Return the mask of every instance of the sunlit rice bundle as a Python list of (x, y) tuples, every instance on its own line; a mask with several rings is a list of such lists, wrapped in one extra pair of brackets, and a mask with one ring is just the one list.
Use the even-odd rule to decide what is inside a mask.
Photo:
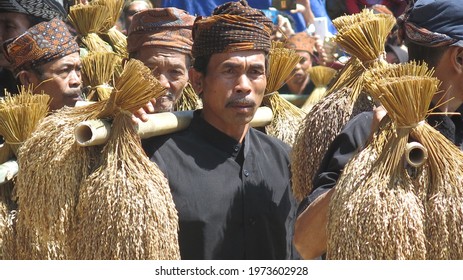
[(100, 52), (108, 52), (112, 51), (112, 47), (96, 34), (102, 29), (102, 28), (108, 24), (108, 18), (109, 10), (107, 7), (99, 5), (93, 5), (79, 4), (70, 7), (68, 18), (70, 22), (74, 27), (80, 36), (80, 45), (89, 51)]
[(392, 27), (394, 19), (386, 16), (375, 15), (365, 12), (364, 14), (345, 16), (343, 26), (336, 36), (335, 41), (353, 56), (345, 67), (335, 79), (334, 83), (329, 87), (324, 98), (314, 105), (307, 115), (297, 133), (292, 152), (293, 191), (299, 200), (309, 194), (313, 187), (312, 181), (329, 146), (348, 120), (362, 111), (371, 110), (374, 104), (367, 94), (362, 92), (363, 84), (362, 76), (366, 69), (387, 65), (383, 58), (384, 50), (384, 43)]
[(107, 15), (108, 16), (108, 20), (106, 24), (100, 31), (100, 36), (113, 47), (113, 50), (120, 55), (124, 57), (128, 57), (127, 48), (127, 37), (115, 27), (116, 23), (120, 16), (124, 2), (123, 0), (98, 0), (89, 3), (92, 5), (99, 5), (107, 7), (109, 12)]
[[(395, 66), (367, 72), (364, 77), (367, 90), (376, 98), (380, 100), (387, 111), (390, 122), (390, 127), (379, 132), (386, 136), (377, 138), (345, 167), (336, 187), (336, 191), (330, 203), (328, 233), (328, 247), (327, 256), (332, 259), (423, 259), (427, 258), (426, 209), (422, 200), (427, 191), (427, 186), (421, 186), (411, 179), (404, 158), (404, 153), (409, 137), (409, 133), (423, 122), (426, 115), (432, 98), (438, 87), (438, 79), (431, 77), (432, 71), (427, 71), (427, 66), (412, 63), (405, 65)], [(433, 171), (425, 166), (419, 166), (417, 173), (424, 172), (428, 174)], [(375, 158), (371, 160), (364, 159), (370, 156)]]
[(314, 83), (315, 87), (313, 91), (312, 91), (307, 99), (304, 103), (301, 108), (305, 112), (309, 112), (313, 105), (321, 99), (325, 95), (328, 85), (333, 78), (337, 72), (335, 69), (328, 67), (319, 65), (313, 67), (309, 69), (309, 74), (310, 80)]
[(377, 16), (372, 10), (368, 9), (362, 9), (362, 11), (361, 12), (349, 15), (340, 16), (332, 20), (334, 26), (335, 26), (338, 31), (342, 31), (345, 28), (350, 28), (351, 26)]
[(200, 98), (193, 88), (191, 84), (189, 82), (184, 89), (182, 94), (175, 104), (174, 107), (175, 107), (175, 111), (182, 111), (193, 110), (202, 108), (202, 102)]
[(267, 85), (264, 98), (262, 104), (271, 108), (273, 112), (274, 116), (271, 123), (265, 127), (267, 134), (274, 136), (292, 146), (295, 136), (295, 134), (305, 114), (302, 110), (280, 96), (277, 90), (283, 86), (296, 66), (300, 59), (299, 55), (293, 50), (283, 47), (281, 42), (273, 42), (269, 57), (269, 67), (267, 79)]
[[(142, 65), (140, 61), (130, 60), (139, 64), (128, 65), (117, 82), (106, 107), (99, 116), (100, 118), (111, 117), (113, 121), (110, 137), (102, 152), (102, 158), (97, 169), (82, 183), (77, 211), (77, 225), (74, 238), (76, 257), (80, 259), (179, 259), (178, 236), (178, 219), (177, 214), (166, 178), (154, 163), (145, 155), (141, 146), (140, 139), (132, 123), (130, 111), (140, 107), (152, 98), (156, 98), (164, 94), (165, 90), (159, 82), (151, 75), (147, 67), (146, 73), (135, 72), (133, 67)], [(144, 77), (143, 81), (134, 77)]]
[(83, 182), (78, 209), (78, 228), (76, 232), (77, 243), (77, 259), (137, 259), (141, 260), (150, 259), (180, 259), (178, 243), (178, 218), (167, 180), (155, 163), (151, 162), (144, 153), (138, 136), (131, 122), (131, 116), (120, 112), (114, 119), (110, 138), (104, 148), (101, 163), (98, 169)]
[[(85, 120), (111, 116), (111, 108), (119, 108), (123, 110), (134, 111), (147, 102), (147, 97), (133, 98), (130, 92), (140, 93), (136, 89), (141, 87), (152, 89), (152, 76), (150, 70), (143, 65), (140, 61), (130, 60), (115, 85), (116, 89), (128, 94), (124, 97), (112, 98), (82, 107), (69, 108), (65, 107), (43, 120), (37, 129), (19, 150), (18, 159), (20, 170), (18, 174), (16, 185), (16, 191), (19, 210), (16, 226), (17, 236), (17, 254), (19, 259), (73, 259), (75, 254), (72, 243), (72, 237), (75, 230), (74, 222), (80, 186), (82, 181), (95, 169), (97, 159), (102, 151), (100, 146), (81, 148), (75, 143), (74, 130), (77, 124)], [(148, 92), (144, 91), (147, 96), (151, 96)], [(160, 92), (153, 92), (154, 96)]]
[(459, 260), (463, 259), (463, 194), (462, 190), (463, 182), (463, 155), (460, 149), (439, 132), (427, 124), (423, 124), (413, 129), (410, 135), (425, 146), (428, 151), (428, 156), (427, 163), (429, 171), (429, 184), (425, 185), (427, 193), (424, 202), (426, 214), (426, 226), (425, 233), (427, 237), (427, 259), (446, 259)]
[(73, 253), (70, 249), (69, 235), (73, 230), (73, 220), (78, 197), (80, 182), (88, 176), (92, 170), (101, 148), (97, 146), (89, 148), (82, 148), (75, 144), (74, 133), (74, 128), (78, 123), (95, 117), (95, 113), (102, 109), (103, 105), (101, 102), (82, 107), (66, 107), (45, 118), (39, 125), (37, 129), (19, 150), (18, 157), (20, 172), (18, 173), (15, 187), (19, 210), (16, 223), (16, 257), (20, 259), (72, 259)]
[(7, 95), (0, 104), (0, 135), (2, 135), (5, 141), (10, 147), (15, 156), (17, 156), (17, 150), (20, 146), (31, 134), (36, 128), (39, 122), (47, 115), (49, 107), (50, 97), (45, 94), (33, 94), (33, 89), (30, 87), (21, 86), (19, 89), (19, 94), (15, 95), (6, 94)]
[(95, 100), (93, 101), (108, 99), (113, 88), (112, 84), (122, 70), (122, 57), (114, 53), (108, 52), (91, 52), (90, 54), (82, 59), (82, 79), (84, 88), (88, 88), (89, 90), (86, 97), (87, 100)]

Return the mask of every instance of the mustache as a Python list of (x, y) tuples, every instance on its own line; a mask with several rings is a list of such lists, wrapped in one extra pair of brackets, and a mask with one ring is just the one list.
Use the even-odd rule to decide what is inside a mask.
[(242, 98), (233, 99), (227, 102), (225, 106), (226, 107), (233, 107), (237, 106), (250, 107), (255, 107), (256, 105), (255, 101), (247, 98), (246, 97), (242, 97)]
[(74, 88), (76, 89), (71, 89), (65, 92), (64, 95), (68, 97), (73, 97), (77, 95), (78, 96), (82, 98), (83, 98), (83, 93), (82, 88)]

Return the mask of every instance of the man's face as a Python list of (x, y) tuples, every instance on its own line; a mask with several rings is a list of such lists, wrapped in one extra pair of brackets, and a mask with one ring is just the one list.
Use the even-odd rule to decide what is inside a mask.
[(307, 84), (308, 78), (308, 72), (307, 72), (312, 66), (312, 60), (311, 56), (308, 52), (304, 51), (296, 51), (302, 59), (300, 61), (295, 68), (292, 73), (291, 78), (287, 83), (294, 86), (295, 87), (305, 86)]
[(36, 93), (40, 93), (42, 90), (51, 97), (50, 110), (56, 110), (66, 106), (73, 107), (77, 101), (82, 100), (81, 75), (81, 63), (79, 53), (74, 53), (64, 57), (47, 63), (39, 67), (43, 72), (41, 75), (35, 74), (31, 71), (31, 82), (34, 84)]
[[(30, 22), (25, 14), (17, 13), (0, 13), (0, 47), (6, 40), (14, 38), (24, 33), (30, 26)], [(9, 63), (5, 58), (2, 51), (0, 51), (0, 67), (5, 67), (5, 68), (9, 67)]]
[(152, 70), (153, 74), (167, 90), (167, 94), (162, 97), (158, 98), (155, 107), (155, 112), (161, 112), (172, 111), (174, 105), (180, 97), (187, 84), (189, 78), (188, 75), (188, 70), (190, 62), (188, 55), (170, 49), (155, 47), (144, 47), (136, 54), (135, 58), (141, 61)]
[(133, 16), (137, 13), (141, 11), (145, 10), (149, 8), (147, 4), (141, 1), (137, 1), (132, 3), (131, 3), (127, 9), (124, 14), (125, 26), (126, 30), (128, 30), (132, 21)]
[(242, 51), (238, 52), (213, 54), (210, 59), (207, 69), (207, 75), (199, 74), (199, 81), (202, 95), (203, 107), (203, 115), (204, 119), (220, 130), (226, 133), (231, 130), (247, 125), (252, 119), (257, 109), (260, 105), (262, 101), (267, 82), (266, 77), (266, 62), (264, 53), (261, 51)]

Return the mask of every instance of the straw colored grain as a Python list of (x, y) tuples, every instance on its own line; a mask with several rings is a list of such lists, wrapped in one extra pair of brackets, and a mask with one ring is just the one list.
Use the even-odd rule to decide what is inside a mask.
[(100, 146), (80, 148), (75, 142), (74, 133), (75, 126), (82, 121), (103, 117), (111, 117), (117, 112), (123, 110), (133, 111), (141, 107), (152, 98), (164, 92), (157, 81), (151, 74), (150, 70), (139, 61), (130, 60), (126, 65), (122, 74), (115, 84), (114, 93), (121, 93), (111, 95), (112, 98), (82, 107), (69, 108), (65, 107), (43, 120), (33, 135), (24, 143), (18, 154), (18, 161), (20, 168), (17, 178), (16, 192), (19, 209), (16, 225), (17, 257), (21, 259), (71, 259), (75, 258), (72, 241), (75, 225), (75, 214), (81, 182), (96, 169), (97, 159), (102, 151)]
[(100, 5), (93, 5), (79, 4), (70, 7), (68, 18), (70, 22), (74, 27), (80, 36), (80, 40), (83, 46), (89, 51), (104, 52), (112, 51), (111, 46), (98, 36), (97, 33), (108, 24), (108, 17), (109, 11), (107, 7)]
[(175, 104), (175, 111), (182, 111), (193, 110), (202, 108), (202, 102), (198, 95), (195, 91), (190, 83), (188, 83), (184, 89), (182, 94)]
[(327, 91), (326, 97), (314, 105), (307, 115), (296, 136), (292, 152), (293, 191), (299, 200), (309, 194), (313, 186), (312, 181), (320, 165), (322, 159), (330, 144), (341, 130), (349, 119), (364, 110), (372, 110), (374, 103), (362, 93), (363, 83), (362, 75), (368, 68), (381, 67), (388, 64), (381, 57), (384, 52), (384, 41), (390, 32), (392, 19), (390, 17), (374, 16), (365, 11), (365, 14), (342, 17), (342, 27), (336, 36), (335, 41), (354, 56), (339, 74), (334, 82)]
[(110, 94), (111, 94), (113, 81), (116, 79), (116, 75), (122, 71), (122, 57), (114, 53), (104, 52), (92, 52), (81, 60), (82, 64), (82, 79), (84, 87), (89, 87), (90, 89), (87, 95), (87, 100), (101, 100), (108, 99)]
[(309, 96), (302, 106), (301, 108), (305, 113), (309, 112), (313, 105), (317, 102), (322, 99), (325, 94), (328, 85), (333, 78), (337, 72), (335, 69), (328, 67), (319, 65), (313, 67), (309, 70), (309, 74), (310, 80), (315, 84), (315, 89), (311, 92)]
[(110, 139), (102, 152), (103, 156), (100, 167), (84, 181), (81, 187), (79, 203), (77, 210), (78, 220), (78, 227), (75, 234), (77, 259), (179, 259), (178, 236), (178, 218), (167, 180), (157, 166), (147, 158), (141, 147), (140, 140), (131, 123), (130, 115), (122, 113), (116, 116), (113, 122)]
[(262, 105), (268, 106), (272, 109), (274, 116), (271, 123), (265, 127), (267, 134), (271, 135), (283, 141), (292, 146), (295, 138), (295, 135), (305, 114), (302, 110), (280, 96), (277, 90), (283, 86), (300, 60), (300, 56), (293, 50), (289, 49), (283, 47), (281, 42), (273, 42), (269, 57), (269, 69), (267, 79), (266, 95), (263, 100)]

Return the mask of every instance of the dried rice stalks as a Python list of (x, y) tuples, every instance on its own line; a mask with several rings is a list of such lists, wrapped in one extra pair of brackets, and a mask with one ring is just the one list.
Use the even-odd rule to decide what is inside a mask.
[(182, 94), (181, 96), (174, 105), (175, 111), (185, 111), (198, 109), (202, 108), (202, 102), (198, 95), (193, 88), (189, 82), (184, 89)]
[(361, 77), (367, 68), (381, 67), (388, 64), (382, 58), (384, 51), (384, 43), (394, 23), (394, 17), (373, 14), (368, 11), (360, 14), (342, 17), (338, 22), (342, 26), (334, 40), (354, 56), (340, 73), (333, 85), (327, 90), (326, 97), (319, 101), (306, 116), (305, 120), (297, 133), (292, 152), (293, 192), (297, 199), (301, 200), (310, 193), (313, 187), (312, 181), (329, 146), (348, 120), (364, 110), (371, 110), (374, 104), (362, 90), (363, 86), (363, 81)]
[(321, 99), (325, 95), (328, 85), (333, 78), (337, 72), (335, 69), (320, 65), (319, 66), (315, 66), (310, 69), (309, 70), (310, 79), (314, 82), (315, 88), (304, 103), (301, 108), (305, 113), (309, 112), (313, 105)]
[[(439, 81), (431, 76), (433, 71), (428, 71), (427, 66), (411, 63), (406, 65), (392, 66), (387, 69), (370, 71), (365, 76), (367, 88), (375, 97), (381, 100), (392, 121), (390, 135), (383, 140), (371, 144), (384, 148), (371, 163), (357, 159), (363, 155), (374, 154), (367, 150), (349, 163), (339, 181), (330, 206), (329, 244), (328, 254), (330, 258), (415, 259), (461, 259), (463, 255), (463, 194), (460, 189), (463, 182), (463, 153), (438, 132), (423, 122), (428, 110), (431, 100), (439, 85)], [(412, 180), (406, 171), (402, 156), (409, 134), (426, 148), (429, 154), (427, 163), (414, 172), (418, 180)], [(370, 174), (364, 178), (348, 179), (357, 175), (360, 168)]]
[(297, 64), (300, 59), (299, 55), (294, 51), (283, 47), (283, 42), (273, 42), (269, 57), (269, 74), (267, 78), (267, 85), (264, 98), (262, 104), (271, 108), (274, 114), (272, 122), (265, 127), (267, 134), (271, 135), (283, 141), (292, 146), (296, 132), (305, 114), (302, 110), (280, 96), (277, 90), (282, 87)]
[(140, 140), (131, 123), (130, 115), (122, 113), (115, 117), (110, 139), (103, 151), (102, 165), (83, 182), (78, 209), (79, 226), (76, 232), (77, 244), (77, 259), (180, 259), (177, 234), (178, 230), (178, 218), (167, 180), (157, 166), (147, 158), (141, 147)]
[(11, 149), (15, 156), (17, 156), (17, 151), (20, 146), (31, 134), (36, 128), (38, 124), (47, 114), (49, 109), (50, 97), (45, 94), (33, 94), (33, 88), (21, 86), (19, 89), (19, 94), (11, 96), (8, 92), (4, 99), (0, 102), (0, 133), (4, 138), (6, 143)]
[(123, 0), (99, 0), (89, 3), (92, 5), (99, 5), (107, 7), (109, 12), (107, 16), (108, 16), (108, 20), (106, 25), (100, 30), (100, 35), (107, 43), (108, 41), (116, 53), (124, 57), (128, 57), (127, 48), (127, 37), (116, 28), (115, 25), (120, 16), (124, 2)]
[(68, 18), (70, 22), (75, 28), (80, 37), (80, 41), (84, 48), (91, 52), (112, 52), (112, 47), (96, 34), (100, 31), (102, 27), (108, 25), (108, 17), (109, 11), (107, 7), (99, 5), (93, 5), (79, 4), (70, 7)]
[(113, 88), (111, 84), (120, 74), (122, 70), (122, 57), (114, 53), (106, 52), (99, 53), (93, 52), (81, 60), (82, 64), (82, 80), (85, 88), (91, 88), (87, 94), (87, 100), (95, 100), (93, 101), (108, 99)]
[[(133, 81), (133, 77), (122, 75), (115, 85), (117, 90), (113, 91), (104, 110), (99, 114), (99, 118), (110, 117), (114, 116), (110, 137), (102, 152), (103, 156), (99, 167), (82, 183), (77, 211), (77, 227), (75, 231), (75, 250), (77, 259), (180, 259), (178, 243), (178, 218), (167, 180), (157, 166), (146, 157), (141, 146), (140, 139), (131, 121), (131, 115), (125, 108), (132, 110), (140, 107), (150, 99), (163, 95), (165, 90), (157, 80), (152, 76), (149, 71), (143, 74), (145, 87), (140, 86), (140, 79)], [(126, 68), (127, 74), (132, 71)], [(128, 102), (133, 105), (127, 106)]]
[[(131, 94), (126, 94), (127, 98), (109, 99), (82, 107), (64, 108), (43, 120), (35, 132), (24, 144), (19, 150), (18, 159), (20, 170), (17, 177), (16, 192), (19, 209), (16, 226), (17, 258), (22, 259), (73, 259), (75, 252), (71, 242), (74, 230), (74, 221), (81, 182), (96, 168), (96, 163), (101, 151), (101, 146), (81, 148), (75, 142), (73, 130), (77, 124), (86, 120), (109, 116), (110, 108), (133, 111), (146, 103), (148, 99), (138, 98), (132, 98)], [(137, 60), (129, 60), (115, 86), (116, 90), (126, 93), (133, 90), (138, 95), (141, 88), (147, 89), (144, 93), (151, 97), (149, 92), (152, 88), (152, 76), (150, 70)]]

